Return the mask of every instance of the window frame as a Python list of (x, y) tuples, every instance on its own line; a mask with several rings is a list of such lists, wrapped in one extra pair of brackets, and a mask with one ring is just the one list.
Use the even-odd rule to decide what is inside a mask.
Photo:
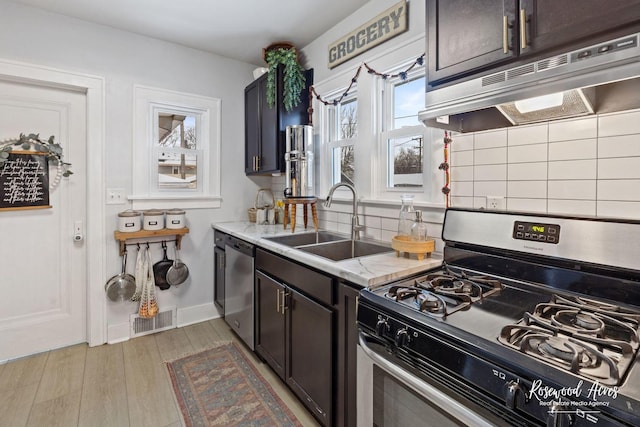
[[(134, 85), (133, 178), (133, 194), (127, 198), (132, 201), (133, 209), (166, 208), (216, 208), (221, 206), (220, 183), (221, 172), (220, 153), (221, 130), (220, 125), (220, 99), (150, 87)], [(159, 112), (174, 113), (196, 116), (197, 150), (191, 150), (197, 157), (198, 188), (194, 189), (183, 188), (175, 189), (163, 189), (158, 186), (157, 142), (158, 136), (158, 116)]]
[[(377, 145), (377, 161), (371, 166), (379, 168), (380, 172), (375, 179), (373, 195), (376, 200), (397, 200), (401, 194), (406, 193), (413, 194), (415, 203), (432, 204), (439, 206), (443, 204), (441, 196), (436, 190), (441, 180), (438, 173), (437, 165), (434, 165), (434, 137), (433, 130), (419, 123), (413, 126), (405, 126), (398, 128), (393, 128), (394, 118), (394, 89), (399, 84), (419, 78), (425, 78), (425, 67), (417, 67), (406, 74), (406, 80), (399, 77), (383, 79), (377, 79), (374, 101), (378, 106), (379, 116), (378, 125), (375, 130)], [(393, 160), (389, 155), (389, 140), (405, 137), (411, 137), (419, 134), (423, 137), (422, 187), (388, 187), (388, 179)], [(407, 69), (411, 63), (403, 63), (387, 72), (387, 74), (396, 74)]]

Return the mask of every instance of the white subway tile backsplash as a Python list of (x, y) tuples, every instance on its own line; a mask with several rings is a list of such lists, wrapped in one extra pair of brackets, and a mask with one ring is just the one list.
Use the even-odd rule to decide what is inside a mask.
[(384, 230), (397, 232), (398, 228), (398, 219), (397, 217), (395, 218), (381, 218), (381, 229)]
[(554, 199), (581, 200), (596, 200), (596, 180), (554, 180), (552, 181), (548, 181), (548, 199)]
[(552, 122), (549, 123), (549, 142), (582, 139), (596, 138), (598, 133), (598, 122), (596, 117), (588, 117), (590, 118), (575, 119)]
[(596, 212), (596, 201), (568, 200), (554, 200), (550, 199), (548, 202), (548, 213), (553, 214), (558, 214), (586, 216), (595, 216)]
[(461, 181), (459, 182), (452, 182), (450, 187), (452, 196), (473, 196), (474, 182), (470, 181)]
[(600, 159), (598, 162), (598, 179), (633, 179), (640, 178), (640, 157), (628, 157), (626, 158), (622, 158)]
[(640, 156), (640, 136), (636, 134), (630, 135), (604, 137), (600, 137), (598, 140), (598, 158), (628, 157), (631, 156)]
[(508, 164), (508, 181), (521, 180), (547, 180), (548, 172), (548, 162), (539, 162), (535, 163)]
[(543, 199), (547, 197), (547, 180), (543, 181), (509, 181), (507, 184), (507, 196), (510, 198), (524, 198)]
[(500, 147), (506, 147), (507, 143), (507, 130), (503, 130), (483, 132), (479, 132), (475, 134), (474, 143), (474, 148), (475, 150), (491, 148)]
[(451, 177), (451, 181), (473, 181), (474, 177), (474, 166), (459, 166), (450, 168)]
[(507, 176), (507, 164), (502, 164), (500, 165), (478, 165), (474, 167), (474, 177), (475, 181), (485, 181), (506, 180)]
[(544, 123), (545, 124), (538, 124), (526, 126), (519, 126), (508, 129), (508, 146), (536, 144), (541, 143), (546, 143), (548, 138), (548, 124)]
[(469, 206), (478, 209), (482, 208), (486, 208), (486, 197), (474, 197), (473, 199), (472, 206)]
[(508, 150), (508, 163), (525, 163), (547, 161), (547, 152), (548, 148), (547, 144), (533, 144), (531, 145), (511, 146)]
[(476, 181), (474, 187), (474, 192), (473, 194), (475, 197), (490, 196), (506, 197), (506, 181)]
[(458, 152), (451, 152), (451, 166), (469, 166), (473, 165), (474, 151), (462, 151)]
[(555, 180), (584, 179), (582, 180), (596, 179), (596, 159), (592, 160), (583, 160), (559, 161), (549, 162), (548, 180)]
[(515, 198), (507, 198), (507, 209), (513, 211), (524, 211), (542, 213), (546, 213), (547, 205), (547, 201), (544, 199), (537, 199)]
[(630, 111), (631, 112), (603, 115), (599, 117), (599, 136), (602, 137), (617, 135), (640, 134), (640, 110)]
[(593, 138), (594, 139), (576, 140), (550, 143), (549, 146), (549, 161), (562, 160), (593, 159), (597, 157), (597, 139)]
[(487, 149), (475, 150), (474, 155), (474, 164), (477, 165), (504, 164), (507, 162), (507, 150), (505, 146), (500, 148), (491, 148)]
[(473, 208), (474, 206), (474, 198), (472, 197), (465, 197), (451, 196), (450, 199), (450, 206), (452, 207), (467, 208)]
[(451, 152), (464, 151), (474, 150), (474, 134), (456, 134), (451, 137), (452, 138), (452, 142), (450, 146)]
[(632, 219), (640, 219), (640, 201), (629, 202), (619, 201), (597, 201), (597, 216), (606, 217)]
[(598, 181), (597, 190), (597, 200), (620, 201), (636, 201), (640, 200), (640, 179), (634, 179), (626, 180), (622, 179), (614, 180), (608, 180), (602, 179)]

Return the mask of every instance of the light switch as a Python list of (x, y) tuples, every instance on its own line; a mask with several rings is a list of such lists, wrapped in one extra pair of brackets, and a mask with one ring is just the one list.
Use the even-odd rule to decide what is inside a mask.
[(111, 188), (106, 190), (106, 204), (125, 204), (127, 200), (126, 196), (125, 189), (117, 188)]

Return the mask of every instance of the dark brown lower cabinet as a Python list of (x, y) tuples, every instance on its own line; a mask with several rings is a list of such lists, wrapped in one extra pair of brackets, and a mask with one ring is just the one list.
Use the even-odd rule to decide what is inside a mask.
[(255, 277), (256, 305), (256, 351), (265, 361), (289, 386), (292, 390), (321, 423), (326, 426), (333, 425), (334, 349), (333, 339), (334, 323), (334, 312), (261, 271), (256, 271)]

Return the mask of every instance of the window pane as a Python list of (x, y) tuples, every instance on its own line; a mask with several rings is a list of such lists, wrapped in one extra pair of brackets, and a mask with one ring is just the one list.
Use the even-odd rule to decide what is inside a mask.
[(333, 169), (332, 184), (335, 184), (339, 182), (344, 182), (354, 184), (354, 149), (353, 144), (349, 146), (337, 147), (333, 149)]
[(158, 156), (158, 186), (162, 189), (176, 189), (178, 188), (197, 189), (197, 154), (186, 153), (181, 152), (182, 150), (168, 150), (160, 150)]
[(425, 78), (422, 76), (412, 80), (400, 82), (394, 86), (393, 126), (394, 130), (405, 126), (414, 126), (420, 124), (418, 117), (418, 112), (424, 108), (425, 84)]
[(339, 113), (340, 111), (339, 124), (339, 129), (338, 131), (340, 140), (353, 138), (357, 136), (357, 100), (355, 99), (340, 104)]
[(157, 159), (158, 167), (158, 187), (162, 189), (197, 189), (197, 154), (188, 152), (197, 149), (196, 126), (196, 117), (183, 114), (168, 112), (158, 112), (158, 138), (157, 145), (158, 155)]
[(388, 157), (390, 161), (388, 169), (388, 187), (422, 187), (423, 179), (423, 135), (414, 135), (405, 137), (390, 139), (388, 141)]

